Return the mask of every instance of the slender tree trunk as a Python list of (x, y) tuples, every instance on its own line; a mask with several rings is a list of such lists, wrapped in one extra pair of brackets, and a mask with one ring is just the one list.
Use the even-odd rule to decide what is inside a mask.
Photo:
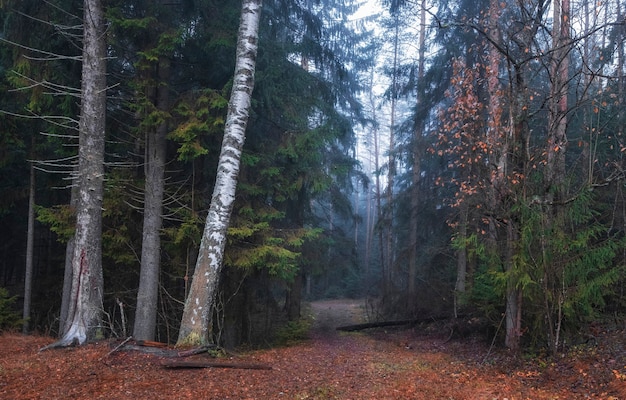
[(77, 342), (81, 344), (88, 340), (96, 338), (101, 331), (103, 284), (101, 256), (103, 183), (104, 173), (104, 151), (106, 100), (106, 62), (105, 23), (101, 0), (84, 0), (84, 24), (82, 68), (81, 97), (81, 113), (79, 125), (79, 165), (77, 173), (78, 194), (74, 251), (72, 259), (72, 284), (67, 320), (70, 324), (65, 324), (63, 337), (57, 344), (68, 345)]
[(384, 257), (385, 269), (387, 275), (385, 279), (387, 283), (387, 291), (384, 293), (386, 298), (390, 293), (394, 275), (394, 258), (393, 254), (394, 234), (393, 224), (394, 210), (394, 183), (396, 171), (395, 146), (395, 136), (396, 110), (398, 91), (398, 82), (397, 71), (399, 60), (399, 17), (396, 12), (395, 19), (394, 52), (393, 62), (390, 119), (389, 144), (387, 185), (386, 198), (386, 207), (384, 217), (385, 247)]
[[(61, 304), (58, 336), (61, 337), (65, 331), (65, 327), (72, 321), (68, 321), (69, 306), (71, 301), (71, 293), (73, 277), (73, 263), (75, 235), (72, 235), (66, 244), (65, 254), (64, 273)], [(70, 207), (73, 211), (77, 209), (78, 199), (78, 185), (75, 176), (72, 180), (70, 199)], [(73, 175), (77, 175), (76, 171)]]
[(546, 188), (550, 196), (554, 196), (555, 200), (561, 200), (562, 185), (565, 179), (565, 157), (567, 138), (566, 133), (568, 100), (567, 102), (570, 37), (570, 11), (569, 0), (555, 0), (554, 7), (553, 50), (551, 68), (552, 79), (550, 113), (550, 127), (548, 135), (547, 152)]
[[(374, 138), (375, 166), (376, 174), (375, 178), (376, 188), (376, 211), (378, 224), (381, 225), (383, 220), (382, 197), (383, 196), (380, 175), (380, 155), (379, 136), (377, 128), (374, 128)], [(381, 268), (382, 282), (382, 296), (385, 297), (389, 291), (390, 284), (388, 280), (388, 276), (387, 267), (385, 263), (384, 231), (384, 226), (378, 226), (378, 234), (379, 260)]]
[(186, 300), (177, 344), (203, 344), (209, 342), (209, 329), (220, 273), (223, 266), (223, 259), (227, 232), (234, 201), (242, 151), (253, 89), (259, 25), (262, 0), (243, 0), (237, 47), (234, 82), (229, 104), (224, 136), (218, 166), (216, 181), (189, 293)]
[(24, 285), (23, 320), (23, 324), (22, 329), (23, 333), (28, 333), (30, 325), (30, 312), (32, 296), (33, 264), (34, 266), (34, 247), (35, 225), (35, 189), (36, 191), (35, 170), (34, 165), (30, 165), (29, 198), (27, 232), (26, 259)]
[[(521, 326), (522, 304), (522, 292), (518, 285), (518, 282), (513, 273), (509, 278), (507, 282), (505, 324), (506, 328), (505, 341), (505, 346), (514, 352), (519, 351), (520, 346)], [(514, 267), (514, 255), (516, 251), (515, 247), (518, 240), (515, 227), (512, 221), (509, 221), (507, 225), (507, 245), (505, 263), (506, 270), (510, 272)]]
[[(504, 263), (508, 276), (506, 291), (505, 334), (505, 345), (513, 352), (519, 351), (520, 343), (522, 304), (522, 291), (520, 287), (515, 269), (514, 258), (518, 248), (518, 236), (516, 222), (521, 219), (518, 211), (512, 211), (506, 222), (506, 243)], [(511, 173), (524, 176), (529, 158), (528, 150), (529, 130), (527, 122), (527, 106), (528, 96), (524, 78), (520, 68), (516, 67), (512, 72), (514, 83), (511, 88), (511, 109), (509, 113), (509, 126), (512, 131), (509, 135), (513, 143), (508, 153), (506, 165), (511, 169)], [(509, 184), (506, 188), (513, 190)], [(525, 195), (520, 192), (520, 196)]]
[[(408, 284), (408, 311), (412, 313), (416, 308), (417, 304), (417, 294), (416, 285), (418, 268), (417, 261), (417, 236), (419, 222), (418, 219), (419, 197), (420, 193), (419, 184), (421, 174), (422, 142), (422, 138), (424, 130), (424, 124), (420, 119), (416, 124), (413, 141), (413, 162), (411, 174), (411, 203), (409, 227), (410, 231), (409, 237)], [(419, 83), (423, 79), (425, 67), (425, 52), (426, 4), (426, 0), (422, 0), (420, 16), (418, 73), (417, 78)], [(420, 99), (422, 99), (422, 95), (418, 93), (417, 109), (419, 110), (422, 106)]]
[[(385, 263), (384, 232), (383, 233), (384, 227), (379, 225), (382, 225), (383, 220), (382, 197), (383, 196), (380, 175), (380, 140), (377, 126), (373, 126), (372, 130), (374, 150), (375, 189), (375, 194), (376, 220), (379, 224), (377, 234), (379, 253), (379, 260), (382, 278), (382, 295), (384, 299), (389, 289), (388, 275)], [(373, 92), (370, 90), (369, 94), (371, 107), (373, 111), (373, 118), (376, 122), (376, 113), (375, 115), (376, 105), (374, 99)], [(373, 71), (372, 73), (372, 83), (373, 81)]]
[[(490, 205), (494, 210), (500, 201), (503, 193), (507, 193), (509, 189), (507, 180), (509, 147), (510, 139), (509, 135), (504, 134), (504, 130), (502, 89), (499, 82), (500, 74), (500, 65), (501, 55), (492, 45), (489, 50), (489, 66), (487, 72), (487, 81), (489, 100), (487, 107), (487, 111), (489, 116), (489, 121), (487, 129), (487, 138), (490, 149), (493, 149), (493, 158), (492, 162), (495, 167), (495, 171), (492, 171), (492, 186), (489, 196)], [(489, 26), (491, 35), (499, 38), (499, 22), (501, 9), (499, 0), (490, 0)], [(495, 226), (496, 223), (492, 221), (491, 225)]]
[(286, 304), (287, 318), (290, 321), (295, 321), (299, 319), (301, 315), (302, 285), (302, 273), (300, 272), (294, 277), (294, 281), (290, 283), (289, 288)]
[[(133, 333), (135, 339), (142, 340), (154, 340), (156, 324), (160, 267), (160, 236), (162, 224), (162, 215), (165, 177), (167, 122), (162, 122), (155, 131), (146, 133), (145, 166), (145, 183), (142, 249), (139, 288), (137, 296), (137, 305)], [(169, 60), (163, 57), (158, 61), (158, 84), (156, 88), (156, 108), (163, 113), (167, 111), (169, 100), (169, 88), (166, 83), (169, 78), (170, 71)]]
[[(459, 300), (466, 291), (466, 285), (468, 265), (467, 249), (465, 245), (457, 250), (457, 270), (455, 286), (454, 309), (454, 313), (455, 319), (458, 315), (460, 303)], [(465, 243), (467, 238), (467, 231), (469, 207), (466, 201), (465, 201), (460, 204), (459, 217), (459, 232), (458, 230), (459, 239)]]
[[(617, 49), (618, 55), (618, 63), (617, 67), (618, 73), (618, 99), (619, 105), (618, 109), (619, 123), (617, 124), (618, 128), (618, 137), (622, 137), (624, 130), (624, 117), (625, 113), (623, 105), (624, 103), (624, 95), (626, 78), (624, 74), (625, 57), (624, 53), (625, 35), (626, 34), (625, 30), (626, 28), (622, 25), (619, 29), (620, 34), (617, 43), (619, 44)], [(617, 21), (624, 21), (624, 16), (622, 10), (622, 5), (620, 0), (616, 0)]]
[[(375, 189), (367, 192), (367, 197), (366, 201), (367, 205), (366, 236), (365, 244), (366, 250), (364, 264), (365, 262), (365, 275), (369, 283), (369, 279), (371, 274), (371, 251), (374, 240), (374, 216), (372, 212), (373, 203), (372, 202), (375, 195), (377, 210), (376, 217), (379, 217), (380, 203), (379, 199), (380, 187), (380, 181), (378, 171), (378, 140), (377, 127), (373, 125), (371, 133), (374, 147), (374, 155), (370, 154), (369, 161), (371, 169), (373, 161), (375, 173)], [(376, 121), (377, 117), (373, 91), (374, 79), (374, 74), (372, 69), (370, 77), (370, 89), (368, 93), (369, 101), (371, 109), (372, 120)]]
[(365, 253), (364, 260), (365, 276), (368, 280), (371, 273), (371, 269), (370, 265), (371, 261), (371, 252), (373, 231), (372, 226), (372, 191), (368, 189), (366, 193), (366, 223), (365, 230), (366, 234), (365, 243)]
[[(357, 258), (355, 261), (358, 266), (359, 242), (359, 233), (360, 227), (358, 218), (354, 218), (354, 236), (353, 234), (354, 241), (354, 245), (355, 253)], [(354, 214), (357, 215), (359, 214), (360, 192), (358, 188), (358, 181), (356, 187), (354, 194)], [(358, 148), (358, 143), (353, 146), (353, 157), (356, 161), (359, 159)]]

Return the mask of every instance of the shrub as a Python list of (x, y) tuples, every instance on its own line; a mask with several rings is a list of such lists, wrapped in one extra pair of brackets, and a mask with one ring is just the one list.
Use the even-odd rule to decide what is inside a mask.
[(18, 313), (13, 307), (17, 296), (10, 297), (7, 289), (0, 287), (0, 332), (10, 329), (13, 329), (17, 327), (23, 322)]
[(279, 345), (289, 345), (308, 339), (311, 326), (311, 323), (308, 319), (302, 318), (297, 320), (288, 322), (283, 326), (277, 329), (275, 336), (275, 342)]

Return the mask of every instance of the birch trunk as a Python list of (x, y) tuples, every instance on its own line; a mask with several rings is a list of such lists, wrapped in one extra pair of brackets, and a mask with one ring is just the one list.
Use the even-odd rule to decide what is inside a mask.
[(79, 166), (75, 181), (78, 186), (76, 225), (72, 263), (72, 282), (67, 317), (62, 338), (54, 345), (82, 344), (99, 336), (101, 327), (103, 283), (101, 257), (102, 206), (103, 194), (105, 117), (106, 105), (106, 55), (104, 14), (100, 0), (85, 0), (83, 22), (84, 27), (83, 38), (81, 97), (81, 112), (79, 126)]
[(177, 345), (204, 344), (209, 341), (209, 330), (214, 302), (222, 267), (227, 231), (234, 202), (242, 149), (244, 142), (254, 82), (258, 35), (262, 0), (243, 0), (238, 38), (234, 82), (229, 104), (224, 136), (218, 166), (216, 181), (209, 211), (207, 217), (194, 273), (189, 293), (186, 300), (178, 338)]

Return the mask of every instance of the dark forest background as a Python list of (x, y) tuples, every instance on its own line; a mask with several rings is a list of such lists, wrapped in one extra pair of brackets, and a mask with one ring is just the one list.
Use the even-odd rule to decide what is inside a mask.
[[(372, 320), (443, 316), (480, 322), (485, 335), (509, 347), (542, 347), (554, 351), (584, 338), (591, 324), (599, 322), (624, 327), (626, 201), (624, 197), (625, 43), (626, 28), (623, 6), (618, 0), (601, 5), (588, 1), (383, 1), (379, 13), (359, 17), (360, 1), (265, 0), (259, 37), (256, 84), (213, 328), (215, 339), (226, 346), (270, 344), (305, 318), (303, 300), (344, 297), (363, 298)], [(240, 2), (227, 0), (133, 1), (106, 0), (108, 84), (105, 193), (103, 215), (104, 327), (108, 336), (130, 336), (138, 287), (148, 142), (159, 126), (167, 125), (165, 187), (161, 235), (157, 340), (175, 341), (212, 190), (232, 79)], [(33, 274), (29, 330), (57, 336), (67, 241), (72, 236), (71, 173), (76, 161), (80, 74), (81, 1), (8, 0), (0, 3), (0, 194), (0, 288), (0, 323), (11, 326), (23, 303), (30, 193), (34, 193)], [(156, 99), (157, 87), (169, 88), (166, 105)]]

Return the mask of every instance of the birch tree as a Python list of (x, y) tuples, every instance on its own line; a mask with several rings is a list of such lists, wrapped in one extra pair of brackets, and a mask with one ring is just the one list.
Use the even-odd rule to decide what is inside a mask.
[(262, 5), (262, 0), (244, 0), (242, 4), (233, 86), (230, 99), (223, 140), (218, 165), (216, 181), (209, 211), (207, 217), (191, 286), (185, 304), (177, 345), (208, 343), (212, 312), (220, 274), (222, 270), (227, 231), (234, 202), (242, 152), (254, 84), (259, 24)]

